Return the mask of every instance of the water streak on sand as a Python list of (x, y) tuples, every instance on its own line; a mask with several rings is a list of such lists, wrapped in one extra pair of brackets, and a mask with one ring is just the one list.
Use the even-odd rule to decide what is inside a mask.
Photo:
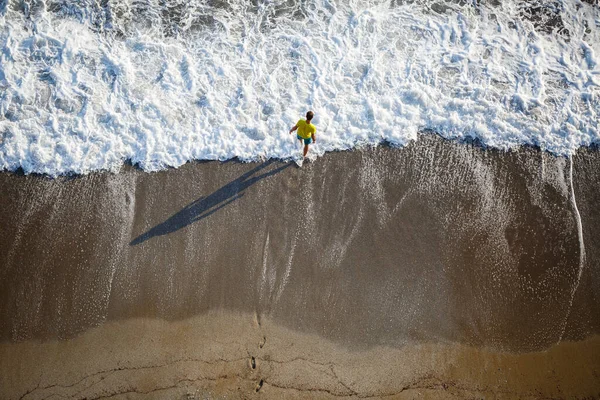
[(586, 257), (581, 216), (577, 207), (573, 179), (573, 157), (569, 157), (569, 167), (570, 197), (575, 217), (579, 242), (579, 267), (577, 271), (576, 279), (573, 285), (569, 302), (568, 310), (563, 323), (562, 330), (557, 343), (562, 340), (572, 309), (574, 297), (580, 283), (582, 274), (585, 266)]

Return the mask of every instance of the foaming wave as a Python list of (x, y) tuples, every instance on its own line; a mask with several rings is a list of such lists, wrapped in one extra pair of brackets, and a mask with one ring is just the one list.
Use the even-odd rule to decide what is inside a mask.
[(48, 174), (83, 173), (101, 169), (117, 170), (126, 159), (149, 171), (178, 166), (192, 159), (227, 159), (292, 158), (300, 152), (287, 131), (308, 108), (315, 110), (318, 140), (311, 150), (312, 155), (386, 141), (399, 147), (417, 138), (419, 130), (433, 130), (448, 138), (476, 138), (486, 145), (504, 149), (529, 143), (558, 154), (569, 154), (579, 147), (599, 142), (600, 72), (598, 57), (600, 38), (600, 9), (581, 1), (557, 1), (543, 5), (521, 1), (487, 2), (324, 1), (170, 1), (140, 0), (98, 1), (0, 1), (0, 41), (2, 48), (0, 70), (0, 167)]

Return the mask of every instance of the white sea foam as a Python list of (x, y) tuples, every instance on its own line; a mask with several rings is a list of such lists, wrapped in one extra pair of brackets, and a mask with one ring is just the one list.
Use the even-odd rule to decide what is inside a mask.
[(580, 147), (600, 142), (600, 8), (577, 0), (558, 1), (535, 7), (513, 0), (497, 5), (476, 2), (419, 2), (351, 0), (261, 1), (199, 1), (118, 0), (101, 3), (90, 1), (37, 1), (0, 1), (0, 165), (1, 169), (57, 174), (119, 168), (126, 159), (149, 171), (180, 165), (191, 159), (229, 159), (290, 158), (300, 151), (287, 131), (307, 109), (315, 110), (318, 142), (311, 150), (312, 155), (385, 141), (401, 146), (416, 138), (420, 130), (431, 129), (448, 138), (476, 137), (487, 145), (504, 149), (529, 143), (558, 154), (568, 154)]

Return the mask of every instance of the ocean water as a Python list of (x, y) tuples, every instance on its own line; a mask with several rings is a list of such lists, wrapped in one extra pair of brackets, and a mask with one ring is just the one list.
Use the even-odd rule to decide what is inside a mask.
[(0, 9), (0, 168), (55, 175), (119, 169), (127, 159), (148, 171), (177, 167), (192, 159), (224, 160), (236, 157), (246, 161), (270, 158), (290, 159), (299, 155), (299, 145), (287, 131), (309, 109), (315, 110), (318, 142), (310, 149), (312, 158), (332, 151), (387, 142), (400, 147), (417, 138), (422, 130), (432, 130), (449, 139), (473, 138), (488, 146), (505, 149), (529, 144), (563, 156), (600, 141), (600, 7), (596, 0), (508, 1), (298, 0), (209, 1), (121, 0), (1, 0)]

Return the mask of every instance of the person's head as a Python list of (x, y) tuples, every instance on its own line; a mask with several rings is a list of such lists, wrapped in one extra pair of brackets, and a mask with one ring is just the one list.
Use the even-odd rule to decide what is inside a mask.
[(314, 115), (313, 111), (308, 111), (306, 115), (306, 119), (308, 122), (312, 120), (314, 116)]

